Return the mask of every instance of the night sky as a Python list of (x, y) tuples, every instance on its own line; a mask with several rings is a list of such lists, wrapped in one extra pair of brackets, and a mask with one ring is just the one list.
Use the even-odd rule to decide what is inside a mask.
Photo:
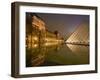
[(72, 32), (73, 34), (73, 30), (74, 32), (75, 30), (78, 26), (79, 25), (84, 22), (88, 22), (89, 24), (89, 15), (78, 15), (64, 14), (53, 14), (39, 13), (35, 13), (44, 20), (46, 24), (46, 28), (50, 31), (53, 32), (57, 30), (63, 38), (67, 38)]

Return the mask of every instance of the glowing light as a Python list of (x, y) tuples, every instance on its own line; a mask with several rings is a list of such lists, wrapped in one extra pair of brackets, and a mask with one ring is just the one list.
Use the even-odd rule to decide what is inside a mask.
[(39, 39), (37, 37), (33, 37), (33, 39), (37, 41)]
[(33, 44), (32, 47), (32, 48), (36, 48), (38, 45), (37, 44)]
[(43, 44), (46, 46), (57, 45), (59, 43), (55, 42), (49, 43), (50, 42)]

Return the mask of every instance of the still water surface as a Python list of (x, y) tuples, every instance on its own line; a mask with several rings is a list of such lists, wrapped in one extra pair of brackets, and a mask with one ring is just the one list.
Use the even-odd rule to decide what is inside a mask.
[(42, 66), (49, 66), (64, 65), (74, 65), (85, 64), (89, 64), (89, 46), (76, 45), (68, 44), (51, 45), (47, 45), (43, 46), (42, 44), (42, 46), (35, 44), (34, 47), (30, 48), (26, 48), (26, 67)]

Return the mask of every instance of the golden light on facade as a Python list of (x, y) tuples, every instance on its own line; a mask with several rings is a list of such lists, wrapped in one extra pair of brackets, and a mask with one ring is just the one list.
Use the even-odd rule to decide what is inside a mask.
[(32, 48), (36, 48), (38, 45), (39, 44), (34, 44), (33, 43)]
[(33, 18), (32, 23), (33, 27), (35, 27), (40, 30), (45, 30), (45, 25), (44, 21), (43, 21), (39, 18), (36, 16), (31, 17)]
[(48, 42), (44, 44), (44, 46), (48, 46), (57, 45), (59, 43), (57, 42), (51, 42), (53, 43)]
[(62, 42), (64, 40), (53, 38), (45, 38), (45, 41), (48, 42)]
[(33, 39), (37, 41), (38, 39), (38, 37), (33, 37)]
[(45, 41), (57, 41), (57, 39), (55, 38), (45, 38)]

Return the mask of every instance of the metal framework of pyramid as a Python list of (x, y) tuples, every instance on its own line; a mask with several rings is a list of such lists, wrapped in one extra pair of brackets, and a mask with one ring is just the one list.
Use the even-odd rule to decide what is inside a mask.
[(83, 23), (81, 23), (77, 28), (66, 41), (66, 43), (73, 44), (78, 44), (89, 45), (89, 24), (85, 22)]

